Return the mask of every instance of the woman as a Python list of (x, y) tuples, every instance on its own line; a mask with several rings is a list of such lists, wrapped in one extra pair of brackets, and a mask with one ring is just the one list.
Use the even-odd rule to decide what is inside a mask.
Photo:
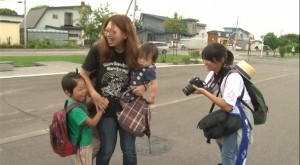
[[(96, 106), (96, 108), (105, 111), (102, 118), (99, 122), (97, 126), (101, 143), (100, 149), (95, 160), (97, 165), (108, 165), (113, 154), (117, 140), (117, 134), (119, 131), (121, 149), (123, 153), (123, 165), (136, 165), (137, 161), (135, 145), (135, 136), (133, 136), (120, 127), (117, 120), (116, 113), (117, 112), (122, 110), (119, 101), (119, 97), (122, 92), (127, 89), (129, 77), (129, 71), (134, 69), (138, 65), (137, 61), (138, 53), (138, 38), (131, 21), (126, 15), (113, 15), (105, 21), (99, 41), (91, 48), (82, 66), (82, 71), (80, 72), (86, 82), (88, 90)], [(96, 87), (94, 88), (89, 78), (90, 73), (95, 70), (97, 75), (96, 82)], [(143, 85), (139, 86), (136, 86), (133, 92), (138, 95), (142, 95), (145, 90)]]
[[(198, 94), (202, 94), (211, 100), (216, 105), (221, 109), (230, 113), (240, 114), (241, 118), (244, 119), (242, 124), (242, 128), (235, 132), (229, 135), (223, 137), (217, 140), (221, 153), (222, 165), (243, 165), (246, 161), (248, 146), (251, 135), (250, 130), (250, 125), (253, 125), (253, 117), (250, 110), (244, 108), (241, 104), (237, 99), (241, 96), (244, 101), (251, 106), (252, 106), (250, 97), (244, 85), (243, 79), (239, 73), (235, 72), (227, 74), (231, 68), (234, 58), (232, 52), (228, 50), (221, 44), (217, 43), (214, 43), (204, 48), (202, 52), (202, 58), (207, 70), (209, 72), (205, 80), (209, 87), (209, 89), (199, 88), (194, 85), (192, 86), (196, 89), (194, 93)], [(213, 94), (219, 90), (220, 90), (221, 97), (219, 97)]]

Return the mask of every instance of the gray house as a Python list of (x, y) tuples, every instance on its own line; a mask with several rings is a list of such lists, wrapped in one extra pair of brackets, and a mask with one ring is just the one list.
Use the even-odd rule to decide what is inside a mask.
[[(81, 27), (76, 26), (80, 18), (79, 11), (80, 6), (65, 6), (63, 7), (50, 7), (29, 11), (26, 16), (26, 20), (27, 38), (28, 41), (36, 39), (50, 39), (55, 41), (56, 43), (61, 44), (69, 42), (73, 42), (79, 45), (84, 45), (84, 39), (82, 38), (83, 32)], [(20, 29), (21, 43), (24, 43), (24, 31), (23, 29), (24, 25), (24, 20), (20, 25)], [(81, 4), (84, 5), (84, 3)]]
[[(141, 13), (139, 22), (140, 21), (142, 24), (142, 30), (138, 31), (139, 38), (141, 42), (152, 41), (157, 41), (170, 42), (175, 39), (172, 33), (167, 31), (163, 26), (164, 21), (165, 21), (170, 18), (167, 17), (155, 15), (151, 14)], [(204, 24), (196, 23), (199, 21), (196, 19), (189, 18), (185, 19), (181, 19), (186, 25), (188, 27), (188, 31), (181, 35), (180, 38), (185, 39), (189, 39), (198, 36), (200, 32), (205, 31), (206, 24)]]

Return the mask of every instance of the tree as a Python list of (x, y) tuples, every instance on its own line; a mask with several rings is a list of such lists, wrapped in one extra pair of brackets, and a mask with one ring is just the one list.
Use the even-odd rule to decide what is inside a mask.
[(79, 23), (78, 25), (83, 28), (84, 33), (83, 37), (87, 39), (89, 46), (92, 46), (95, 41), (99, 38), (99, 33), (101, 32), (102, 26), (105, 21), (108, 17), (112, 15), (113, 14), (109, 12), (108, 7), (108, 3), (103, 4), (105, 5), (99, 5), (101, 6), (93, 11), (89, 5), (86, 5), (82, 7), (79, 9), (80, 17)]
[(275, 57), (275, 51), (278, 47), (279, 46), (278, 42), (278, 38), (277, 37), (273, 32), (271, 32), (267, 33), (264, 37), (264, 45), (266, 45), (270, 48), (271, 48), (274, 54), (273, 54)]
[(142, 29), (142, 22), (139, 20), (135, 20), (134, 23), (136, 30), (137, 31), (143, 30)]
[(16, 11), (6, 8), (0, 8), (0, 14), (3, 15), (10, 15), (17, 16), (18, 15)]
[[(299, 34), (288, 34), (280, 36), (278, 40), (280, 47), (284, 47), (286, 50), (286, 52), (291, 53), (299, 53)], [(293, 46), (294, 48), (294, 52), (292, 52)]]
[(179, 39), (180, 41), (180, 36), (185, 32), (187, 32), (188, 28), (186, 24), (182, 21), (182, 16), (179, 16), (176, 11), (174, 14), (174, 17), (172, 18), (167, 19), (163, 24), (163, 26), (165, 29), (173, 34), (175, 39), (176, 39), (176, 46), (177, 46)]

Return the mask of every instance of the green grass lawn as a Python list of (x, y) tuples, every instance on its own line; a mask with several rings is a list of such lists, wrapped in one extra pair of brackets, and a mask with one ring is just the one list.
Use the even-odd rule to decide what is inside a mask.
[[(41, 55), (43, 56), (0, 56), (0, 61), (10, 61), (12, 62), (14, 66), (34, 66), (36, 61), (37, 62), (54, 61), (65, 61), (82, 64), (86, 57), (85, 55), (55, 55), (47, 56)], [(175, 61), (181, 61), (183, 57), (189, 57), (186, 55), (159, 55), (157, 62), (172, 63)]]
[[(36, 61), (37, 62), (54, 61), (65, 61), (82, 64), (86, 56), (84, 55), (56, 55), (46, 56), (42, 55), (44, 56), (0, 56), (0, 61), (10, 61), (12, 62), (14, 66), (34, 66)], [(159, 55), (157, 61), (159, 63), (174, 63), (183, 62), (188, 60), (192, 57), (188, 55)], [(299, 55), (294, 55), (296, 56), (284, 56), (284, 59), (299, 59)], [(266, 57), (271, 58), (281, 58), (280, 56), (276, 56), (276, 57), (270, 55)]]
[(44, 56), (0, 56), (0, 61), (10, 61), (12, 62), (14, 66), (31, 66), (35, 65), (35, 62), (50, 61), (66, 61), (76, 63), (83, 63), (84, 60), (86, 56), (76, 55), (56, 55), (46, 56), (42, 55)]

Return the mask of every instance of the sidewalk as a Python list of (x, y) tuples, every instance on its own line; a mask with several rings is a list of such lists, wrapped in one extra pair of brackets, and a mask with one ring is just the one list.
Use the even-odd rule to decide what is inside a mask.
[[(37, 76), (52, 75), (60, 74), (64, 74), (71, 71), (76, 71), (76, 69), (77, 67), (79, 71), (81, 68), (81, 64), (74, 63), (70, 62), (60, 61), (57, 61), (53, 62), (38, 62), (38, 66), (26, 67), (14, 67), (12, 71), (6, 71), (0, 72), (0, 79), (5, 78), (25, 77)], [(157, 63), (157, 67), (162, 67), (173, 66), (169, 64)]]
[(57, 61), (55, 62), (38, 62), (39, 66), (25, 67), (13, 67), (15, 68), (11, 71), (8, 71), (0, 72), (0, 79), (3, 78), (25, 77), (35, 76), (50, 75), (59, 74), (63, 74), (72, 71), (76, 71), (76, 69), (77, 67), (80, 71), (81, 65), (81, 64), (72, 63), (72, 62)]
[[(14, 67), (12, 71), (6, 71), (0, 72), (0, 79), (5, 78), (23, 77), (40, 76), (49, 75), (64, 74), (71, 71), (76, 71), (76, 68), (81, 69), (81, 64), (63, 61), (55, 61), (51, 62), (37, 62), (38, 66), (24, 67)], [(157, 68), (164, 67), (184, 66), (188, 65), (176, 65), (164, 63), (156, 63)], [(235, 55), (235, 60), (239, 60), (247, 58), (247, 56), (243, 56), (237, 55), (236, 57)], [(200, 64), (188, 64), (189, 65), (187, 66), (198, 65)]]

